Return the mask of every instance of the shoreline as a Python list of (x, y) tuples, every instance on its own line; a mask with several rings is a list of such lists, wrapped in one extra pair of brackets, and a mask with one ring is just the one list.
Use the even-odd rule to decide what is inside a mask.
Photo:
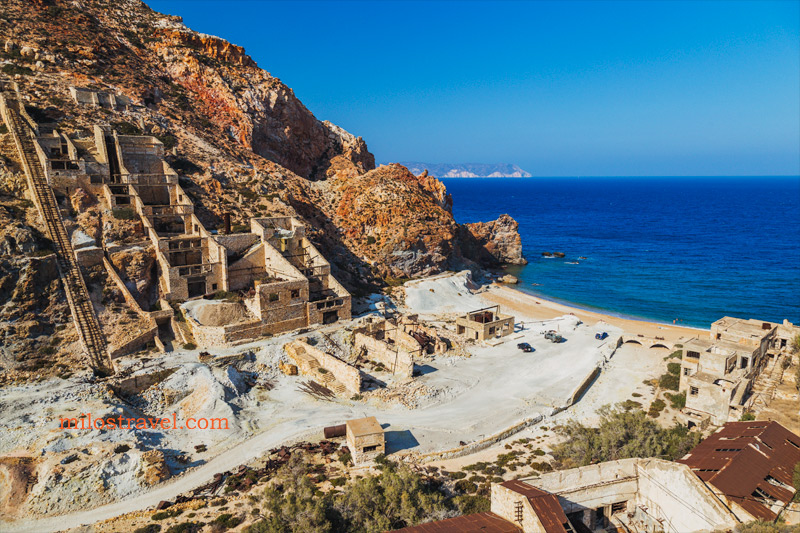
[(639, 322), (655, 324), (663, 326), (675, 327), (708, 332), (711, 326), (705, 328), (701, 327), (683, 324), (673, 324), (668, 322), (664, 322), (654, 319), (627, 314), (610, 310), (577, 303), (541, 294), (531, 290), (526, 290), (521, 287), (516, 287), (509, 285), (501, 284), (501, 286), (520, 293), (529, 296), (555, 304), (593, 314), (626, 320), (634, 322)]
[(711, 330), (696, 327), (665, 323), (633, 317), (616, 316), (606, 311), (597, 311), (583, 308), (573, 303), (567, 304), (542, 297), (505, 285), (492, 283), (487, 290), (478, 294), (485, 299), (520, 314), (524, 317), (536, 320), (545, 320), (571, 313), (587, 323), (603, 322), (617, 327), (627, 332), (652, 337), (660, 336), (674, 342), (681, 338), (703, 336)]

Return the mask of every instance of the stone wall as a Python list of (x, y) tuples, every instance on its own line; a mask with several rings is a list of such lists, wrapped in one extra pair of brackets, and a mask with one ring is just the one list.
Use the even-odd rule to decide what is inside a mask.
[[(305, 338), (300, 338), (284, 347), (291, 356), (293, 351), (307, 354), (314, 358), (318, 362), (320, 367), (328, 371), (349, 391), (354, 394), (358, 394), (361, 389), (361, 374), (358, 369), (342, 360), (330, 354), (324, 352), (308, 343)], [(297, 360), (298, 367), (302, 370), (301, 364), (307, 363)]]
[[(546, 530), (539, 519), (529, 501), (525, 496), (510, 489), (505, 487), (498, 483), (492, 483), (491, 488), (491, 512), (499, 516), (512, 523), (518, 524), (524, 533), (546, 533)], [(517, 521), (516, 508), (518, 502), (522, 503), (522, 521)]]
[(396, 345), (392, 345), (360, 332), (354, 333), (354, 348), (357, 350), (366, 349), (368, 359), (381, 363), (394, 374), (406, 377), (412, 377), (414, 364), (412, 354)]
[(627, 502), (627, 510), (646, 506), (650, 518), (663, 521), (666, 531), (706, 531), (732, 528), (736, 523), (735, 517), (687, 466), (659, 459), (633, 459), (606, 462), (573, 469), (544, 474), (537, 478), (525, 481), (538, 488), (558, 495), (562, 508), (567, 513), (605, 508), (605, 517), (610, 515), (608, 507), (613, 503)]
[(250, 251), (240, 259), (234, 263), (228, 265), (228, 291), (234, 291), (244, 289), (252, 285), (255, 277), (263, 276), (265, 271), (264, 247), (263, 243)]

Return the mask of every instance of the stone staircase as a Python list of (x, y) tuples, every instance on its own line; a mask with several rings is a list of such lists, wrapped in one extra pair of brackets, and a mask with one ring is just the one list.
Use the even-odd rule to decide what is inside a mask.
[(342, 383), (338, 381), (330, 371), (320, 372), (322, 369), (318, 360), (306, 351), (302, 346), (298, 346), (290, 343), (285, 346), (286, 350), (290, 357), (297, 365), (301, 373), (312, 378), (331, 391), (338, 396), (345, 396), (347, 392), (346, 388)]
[(19, 114), (19, 105), (16, 101), (4, 96), (3, 114), (7, 127), (12, 134), (28, 181), (28, 185), (36, 200), (36, 204), (45, 223), (48, 235), (55, 248), (59, 273), (61, 277), (74, 322), (84, 349), (95, 371), (102, 374), (113, 373), (113, 368), (104, 338), (69, 238), (65, 230), (55, 195), (47, 180), (35, 149), (31, 130), (27, 128)]

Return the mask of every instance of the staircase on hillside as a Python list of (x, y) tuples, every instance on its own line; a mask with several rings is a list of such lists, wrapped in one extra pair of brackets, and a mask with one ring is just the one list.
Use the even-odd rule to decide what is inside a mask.
[(29, 187), (36, 198), (39, 209), (56, 252), (58, 268), (72, 314), (81, 342), (93, 368), (100, 373), (113, 373), (113, 368), (104, 338), (71, 244), (63, 224), (55, 195), (47, 181), (44, 171), (36, 153), (32, 133), (23, 122), (18, 111), (20, 103), (4, 96), (4, 118), (9, 130), (12, 134), (28, 180)]

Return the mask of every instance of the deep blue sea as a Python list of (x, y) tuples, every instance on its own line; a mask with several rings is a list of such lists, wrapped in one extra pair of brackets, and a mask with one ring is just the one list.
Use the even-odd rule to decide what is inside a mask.
[[(507, 269), (520, 278), (519, 289), (547, 298), (634, 317), (706, 328), (723, 315), (800, 323), (800, 177), (696, 178), (614, 178), (442, 179), (453, 198), (455, 219), (461, 223), (492, 220), (506, 212), (519, 222), (524, 254), (530, 264)], [(541, 252), (565, 252), (565, 259), (545, 259)]]

